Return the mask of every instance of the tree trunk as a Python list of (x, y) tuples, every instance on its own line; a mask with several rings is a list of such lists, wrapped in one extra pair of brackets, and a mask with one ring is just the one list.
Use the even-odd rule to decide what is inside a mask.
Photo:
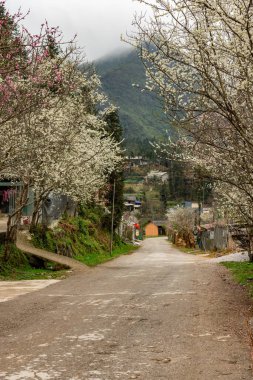
[(250, 228), (248, 234), (249, 242), (248, 247), (248, 251), (249, 261), (252, 262), (253, 262), (253, 228)]
[(253, 236), (249, 236), (249, 246), (248, 250), (249, 260), (252, 264), (253, 261), (253, 248), (252, 250), (253, 246)]
[(35, 200), (34, 205), (34, 210), (32, 216), (30, 227), (30, 232), (33, 232), (38, 223), (39, 217), (39, 213), (41, 206), (41, 199), (37, 199), (39, 200)]
[(8, 216), (7, 226), (6, 237), (6, 241), (4, 253), (4, 261), (8, 261), (11, 251), (11, 246), (16, 243), (17, 237), (17, 233), (21, 223), (22, 213), (23, 209), (27, 203), (28, 199), (29, 186), (28, 184), (24, 184), (20, 191), (20, 193), (16, 203), (15, 210), (12, 214)]

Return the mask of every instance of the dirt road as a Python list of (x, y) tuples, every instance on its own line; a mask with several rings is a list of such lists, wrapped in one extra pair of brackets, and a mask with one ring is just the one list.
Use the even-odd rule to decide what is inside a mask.
[(0, 304), (0, 379), (11, 380), (96, 380), (131, 379), (154, 380), (158, 379), (179, 380), (211, 380), (222, 379), (231, 380), (252, 379), (250, 343), (246, 333), (246, 321), (248, 314), (249, 305), (240, 288), (231, 281), (225, 269), (215, 264), (206, 263), (205, 259), (184, 254), (170, 247), (164, 238), (146, 240), (142, 248), (132, 255), (121, 257), (114, 261), (71, 277), (54, 285)]

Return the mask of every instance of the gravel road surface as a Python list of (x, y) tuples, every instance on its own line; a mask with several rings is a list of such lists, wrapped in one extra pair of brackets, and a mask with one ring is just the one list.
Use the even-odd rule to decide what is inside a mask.
[(211, 380), (222, 379), (231, 380), (252, 379), (250, 338), (247, 333), (247, 320), (250, 315), (250, 304), (241, 288), (233, 282), (227, 270), (217, 264), (206, 263), (206, 259), (182, 253), (171, 247), (165, 238), (146, 239), (140, 250), (129, 256), (123, 256), (113, 261), (70, 277), (46, 288), (0, 304), (0, 380), (100, 380), (129, 379), (152, 380), (160, 379), (177, 380)]

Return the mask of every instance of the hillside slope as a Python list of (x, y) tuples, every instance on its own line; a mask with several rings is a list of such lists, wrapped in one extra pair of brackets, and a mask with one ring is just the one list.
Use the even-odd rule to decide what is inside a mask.
[[(146, 152), (149, 148), (148, 140), (159, 139), (166, 135), (166, 130), (172, 130), (167, 120), (163, 117), (163, 113), (161, 108), (161, 104), (155, 95), (148, 92), (141, 91), (145, 84), (145, 71), (143, 66), (135, 51), (131, 50), (123, 54), (111, 56), (98, 61), (95, 64), (97, 72), (101, 79), (103, 88), (110, 100), (120, 109), (120, 118), (123, 129), (128, 152), (139, 153), (144, 149)], [(133, 86), (136, 83), (139, 87)]]

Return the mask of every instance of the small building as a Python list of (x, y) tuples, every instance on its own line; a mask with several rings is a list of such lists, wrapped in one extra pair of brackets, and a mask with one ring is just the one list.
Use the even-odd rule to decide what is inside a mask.
[(149, 164), (148, 160), (141, 156), (137, 156), (133, 157), (128, 157), (126, 160), (126, 164), (127, 162), (128, 169), (134, 168), (140, 166), (145, 166)]
[(148, 237), (154, 237), (159, 236), (159, 233), (158, 226), (156, 226), (153, 222), (149, 222), (144, 228), (145, 232), (145, 236)]
[(199, 205), (198, 202), (185, 201), (184, 200), (183, 205), (185, 208), (190, 208), (194, 210), (195, 210), (199, 209)]
[(135, 195), (132, 195), (124, 194), (124, 203), (125, 209), (129, 211), (133, 211), (141, 208), (141, 204), (142, 204), (140, 200), (139, 201)]
[[(0, 216), (5, 216), (9, 215), (13, 213), (15, 209), (17, 200), (19, 196), (20, 188), (22, 187), (22, 183), (18, 181), (12, 181), (7, 180), (3, 181), (0, 181)], [(22, 216), (27, 220), (32, 216), (34, 205), (34, 194), (32, 189), (30, 187), (28, 195), (28, 200), (26, 205), (22, 211)]]
[(232, 242), (231, 235), (229, 231), (229, 229), (227, 225), (219, 225), (214, 223), (210, 223), (210, 224), (201, 225), (201, 231), (199, 241), (199, 245), (201, 249), (211, 251), (220, 251), (228, 248), (233, 245)]
[(166, 234), (166, 231), (164, 225), (165, 225), (165, 221), (150, 221), (144, 228), (146, 238), (147, 237), (155, 237), (162, 236)]

